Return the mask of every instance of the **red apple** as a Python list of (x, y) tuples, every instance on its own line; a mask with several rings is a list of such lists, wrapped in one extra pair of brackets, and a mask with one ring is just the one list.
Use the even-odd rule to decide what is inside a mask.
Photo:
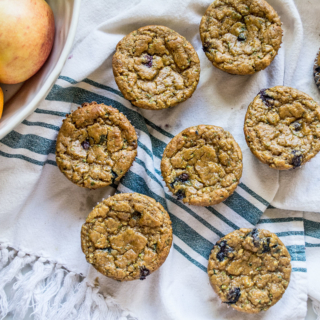
[(52, 11), (48, 4), (43, 0), (0, 0), (0, 83), (13, 84), (25, 81), (35, 74), (41, 67), (49, 56), (53, 45), (55, 28), (54, 25), (54, 16)]

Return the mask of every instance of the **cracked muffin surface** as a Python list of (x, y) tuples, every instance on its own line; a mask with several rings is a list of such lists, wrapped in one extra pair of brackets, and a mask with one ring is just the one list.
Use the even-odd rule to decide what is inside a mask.
[(195, 90), (199, 81), (200, 73), (200, 62), (197, 54), (192, 45), (182, 36), (176, 32), (164, 26), (151, 25), (144, 27), (132, 32), (121, 40), (118, 44), (112, 62), (115, 80), (120, 90), (126, 99), (130, 100), (133, 105), (141, 108), (158, 110), (174, 106), (190, 97)]
[(267, 310), (279, 301), (287, 288), (289, 284), (291, 273), (291, 258), (287, 249), (280, 239), (273, 233), (267, 230), (259, 229), (240, 229), (230, 233), (218, 241), (210, 254), (208, 266), (208, 273), (211, 284), (215, 292), (218, 294), (222, 301), (238, 311), (249, 313), (256, 313)]
[(244, 133), (248, 145), (253, 154), (261, 161), (267, 164), (273, 169), (284, 170), (300, 167), (316, 155), (320, 149), (320, 106), (308, 95), (298, 90), (289, 87), (279, 86), (261, 90), (260, 92), (249, 106), (246, 114), (244, 126)]
[(230, 196), (234, 191), (239, 183), (242, 173), (242, 153), (240, 148), (230, 133), (220, 127), (209, 125), (200, 125), (185, 129), (171, 140), (164, 151), (161, 163), (161, 171), (165, 182), (170, 191), (180, 200), (191, 205), (208, 206), (220, 203)]
[(85, 223), (82, 227), (81, 234), (82, 249), (86, 256), (87, 261), (93, 265), (97, 270), (106, 276), (116, 280), (125, 281), (138, 279), (143, 280), (150, 274), (159, 268), (167, 258), (172, 244), (172, 230), (170, 217), (167, 212), (160, 203), (149, 197), (138, 193), (126, 193), (113, 196), (99, 203), (88, 216)]
[(200, 34), (205, 54), (215, 67), (232, 74), (246, 75), (251, 74), (264, 69), (269, 66), (277, 54), (282, 41), (282, 34), (281, 21), (275, 10), (265, 0), (215, 0), (208, 8), (205, 14), (202, 18), (200, 26)]
[(107, 186), (113, 182), (121, 179), (129, 169), (133, 162), (137, 154), (137, 136), (134, 128), (126, 117), (115, 108), (102, 104), (93, 103), (85, 103), (64, 119), (57, 138), (56, 151), (56, 161), (59, 168), (64, 175), (71, 181), (79, 186), (94, 189)]

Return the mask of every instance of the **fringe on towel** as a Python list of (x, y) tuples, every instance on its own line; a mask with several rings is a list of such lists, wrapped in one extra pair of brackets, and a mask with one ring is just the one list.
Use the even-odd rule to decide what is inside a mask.
[(87, 283), (86, 279), (77, 274), (69, 271), (60, 265), (49, 261), (43, 258), (30, 255), (20, 251), (17, 251), (3, 244), (0, 244), (0, 319), (4, 319), (8, 314), (12, 314), (14, 319), (20, 320), (24, 319), (26, 315), (32, 313), (32, 319), (38, 320), (138, 320), (131, 315), (117, 304), (112, 297), (105, 297), (99, 292), (99, 288), (91, 285)]

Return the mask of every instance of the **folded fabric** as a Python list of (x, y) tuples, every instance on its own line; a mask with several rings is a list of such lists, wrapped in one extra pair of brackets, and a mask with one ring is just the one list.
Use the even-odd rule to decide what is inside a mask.
[[(309, 0), (308, 11), (299, 1), (287, 0), (269, 1), (281, 16), (284, 32), (282, 49), (269, 68), (252, 76), (232, 76), (214, 68), (203, 53), (198, 29), (201, 17), (211, 1), (206, 0), (195, 1), (187, 0), (147, 1), (83, 0), (80, 21), (74, 47), (59, 78), (45, 100), (41, 102), (35, 112), (0, 141), (1, 204), (0, 213), (0, 318), (11, 312), (19, 319), (23, 318), (31, 301), (35, 317), (39, 319), (106, 319), (130, 319), (134, 316), (140, 320), (181, 319), (304, 319), (307, 299), (307, 273), (304, 238), (303, 212), (283, 211), (274, 208), (316, 211), (320, 200), (316, 195), (317, 172), (314, 168), (320, 160), (320, 156), (315, 158), (302, 169), (280, 173), (259, 162), (248, 149), (243, 134), (243, 122), (247, 106), (262, 88), (282, 84), (294, 86), (317, 98), (310, 68), (316, 53), (318, 32), (311, 23), (319, 24), (317, 17), (318, 0)], [(87, 264), (80, 246), (80, 228), (86, 217), (96, 203), (116, 192), (139, 192), (155, 198), (169, 211), (173, 223), (174, 243), (168, 258), (162, 267), (144, 281), (120, 283), (104, 277)], [(171, 109), (159, 111), (141, 110), (123, 98), (114, 81), (111, 64), (116, 44), (129, 32), (147, 24), (159, 24), (168, 26), (187, 38), (197, 50), (201, 63), (200, 83), (192, 98)], [(241, 227), (252, 227), (256, 225), (277, 233), (290, 250), (293, 270), (291, 283), (282, 300), (268, 311), (254, 316), (241, 314), (222, 304), (210, 286), (206, 270), (208, 256), (215, 242), (224, 235)], [(92, 101), (111, 105), (123, 112), (135, 127), (139, 137), (137, 159), (117, 188), (109, 187), (93, 191), (80, 188), (66, 179), (55, 164), (55, 141), (63, 118), (82, 103)], [(160, 163), (163, 150), (172, 137), (187, 127), (198, 124), (211, 124), (220, 126), (231, 132), (243, 151), (244, 172), (241, 182), (233, 195), (224, 202), (211, 207), (188, 206), (177, 200), (164, 185), (160, 172)], [(320, 301), (309, 281), (309, 288), (315, 301)], [(25, 266), (31, 266), (32, 270), (25, 272)], [(316, 270), (315, 264), (311, 263), (310, 270)], [(303, 39), (303, 25), (307, 32)], [(271, 202), (273, 208), (266, 211)], [(12, 290), (6, 290), (13, 283)]]
[(311, 213), (305, 212), (304, 215), (305, 242), (306, 251), (307, 265), (308, 293), (309, 297), (313, 300), (313, 304), (314, 310), (319, 317), (320, 315), (320, 289), (319, 291), (320, 283), (319, 271), (318, 267), (320, 262), (320, 213)]

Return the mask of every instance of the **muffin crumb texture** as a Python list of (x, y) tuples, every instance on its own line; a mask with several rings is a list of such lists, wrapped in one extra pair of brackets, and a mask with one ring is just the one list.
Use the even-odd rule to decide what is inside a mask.
[(191, 127), (184, 130), (172, 139), (165, 149), (161, 163), (161, 169), (163, 178), (171, 192), (176, 195), (178, 200), (194, 205), (207, 206), (213, 205), (219, 203), (229, 197), (234, 191), (238, 184), (242, 174), (242, 154), (240, 148), (230, 133), (217, 126), (205, 125), (198, 125), (200, 126)]
[(206, 55), (215, 67), (232, 74), (246, 75), (251, 74), (264, 69), (271, 63), (277, 54), (282, 41), (282, 34), (281, 21), (275, 10), (265, 0), (216, 0), (210, 5), (201, 21), (200, 28), (200, 33), (204, 51)]
[(245, 117), (244, 132), (247, 143), (254, 155), (262, 162), (268, 164), (272, 169), (285, 170), (299, 167), (314, 157), (320, 151), (320, 106), (310, 97), (306, 94), (298, 90), (291, 88), (282, 86), (278, 86), (268, 89), (263, 89), (249, 106)]
[(172, 230), (170, 217), (164, 208), (157, 202), (153, 199), (144, 195), (135, 193), (128, 193), (126, 194), (118, 194), (107, 199), (97, 205), (87, 218), (81, 232), (82, 249), (86, 256), (87, 261), (93, 265), (97, 270), (106, 276), (121, 281), (125, 281), (137, 279), (144, 280), (149, 275), (160, 267), (168, 256), (172, 242)]
[(137, 154), (137, 136), (134, 128), (125, 116), (113, 107), (93, 102), (91, 103), (85, 103), (79, 108), (66, 117), (63, 123), (58, 135), (56, 147), (56, 161), (59, 168), (68, 179), (79, 186), (94, 189), (107, 186), (114, 182), (118, 182), (130, 168)]
[(277, 236), (269, 231), (261, 229), (241, 229), (233, 232), (220, 239), (214, 247), (209, 257), (208, 272), (211, 284), (214, 290), (219, 296), (223, 302), (229, 305), (239, 311), (249, 313), (257, 313), (261, 311), (265, 311), (278, 302), (281, 298), (289, 284), (291, 272), (291, 259), (288, 250)]
[(175, 106), (180, 102), (184, 101), (192, 95), (198, 84), (200, 75), (200, 62), (197, 54), (193, 47), (185, 38), (169, 28), (162, 26), (146, 26), (132, 32), (121, 40), (117, 45), (116, 52), (113, 58), (113, 70), (116, 82), (120, 90), (126, 99), (131, 101), (133, 105), (141, 108), (157, 110)]

